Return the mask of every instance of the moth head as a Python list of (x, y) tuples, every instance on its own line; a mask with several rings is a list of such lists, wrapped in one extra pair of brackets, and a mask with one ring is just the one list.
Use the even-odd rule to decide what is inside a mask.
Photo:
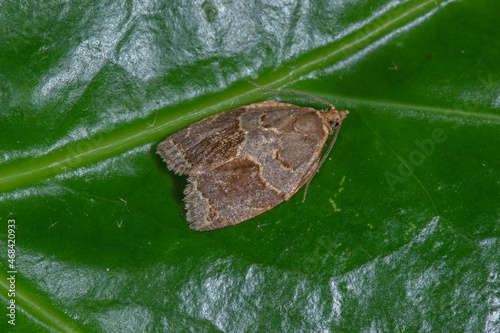
[(341, 111), (337, 111), (334, 106), (330, 106), (325, 112), (321, 113), (321, 116), (325, 125), (327, 126), (331, 134), (336, 128), (338, 128), (339, 124), (345, 119), (349, 112), (347, 110)]

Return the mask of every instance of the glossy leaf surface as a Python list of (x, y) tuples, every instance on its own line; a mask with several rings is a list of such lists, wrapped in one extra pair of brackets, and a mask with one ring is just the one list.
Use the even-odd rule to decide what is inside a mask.
[[(5, 1), (0, 4), (0, 151), (0, 280), (2, 308), (0, 331), (14, 331), (6, 315), (9, 302), (8, 221), (15, 219), (16, 331), (86, 331), (90, 332), (191, 331), (253, 332), (258, 331), (441, 331), (498, 332), (500, 328), (500, 120), (499, 3), (495, 1), (376, 1), (261, 2), (244, 4), (230, 1), (160, 2), (55, 2), (24, 3)], [(323, 109), (323, 105), (299, 96), (274, 94), (255, 89), (247, 79), (272, 88), (297, 90), (314, 95), (350, 111), (333, 151), (312, 182), (304, 204), (301, 191), (290, 200), (253, 219), (233, 227), (202, 233), (188, 229), (182, 200), (186, 179), (169, 172), (155, 151), (156, 145), (171, 133), (209, 115), (239, 106), (270, 99)]]

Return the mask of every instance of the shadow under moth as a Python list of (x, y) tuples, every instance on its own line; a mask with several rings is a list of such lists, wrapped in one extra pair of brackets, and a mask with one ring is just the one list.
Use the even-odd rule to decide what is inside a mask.
[[(191, 228), (200, 231), (213, 230), (242, 222), (270, 209), (294, 195), (304, 184), (308, 185), (335, 143), (340, 127), (349, 111), (337, 111), (334, 106), (315, 97), (299, 92), (268, 89), (251, 82), (259, 88), (272, 92), (297, 94), (309, 97), (329, 106), (326, 111), (273, 101), (269, 101), (243, 106), (208, 117), (173, 134), (157, 146), (157, 152), (166, 163), (168, 168), (177, 174), (188, 175), (188, 184), (184, 192), (188, 220)], [(322, 158), (321, 154), (332, 133), (335, 133), (329, 148)]]

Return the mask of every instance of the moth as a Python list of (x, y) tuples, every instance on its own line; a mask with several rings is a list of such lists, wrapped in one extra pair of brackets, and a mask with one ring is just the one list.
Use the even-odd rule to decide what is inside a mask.
[[(213, 230), (242, 222), (268, 210), (291, 197), (307, 182), (306, 191), (310, 181), (326, 158), (336, 140), (342, 122), (349, 111), (337, 111), (333, 105), (312, 96), (299, 92), (268, 89), (251, 82), (259, 88), (272, 92), (297, 94), (309, 97), (329, 106), (327, 110), (321, 111), (311, 108), (273, 101), (267, 101), (240, 107), (206, 118), (169, 136), (157, 146), (157, 152), (163, 159), (169, 169), (180, 175), (188, 175), (188, 184), (184, 192), (187, 217), (191, 228), (200, 231)], [(328, 150), (321, 159), (322, 152), (332, 133), (336, 133)]]

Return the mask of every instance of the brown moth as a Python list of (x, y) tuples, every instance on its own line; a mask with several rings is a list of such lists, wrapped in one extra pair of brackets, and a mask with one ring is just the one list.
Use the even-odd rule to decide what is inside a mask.
[[(268, 210), (291, 197), (305, 184), (310, 181), (321, 165), (335, 142), (340, 126), (349, 111), (337, 111), (334, 106), (312, 96), (296, 92), (267, 89), (250, 82), (260, 88), (275, 92), (294, 93), (313, 98), (330, 106), (326, 111), (273, 101), (268, 101), (240, 107), (206, 118), (168, 137), (158, 145), (157, 152), (166, 163), (168, 168), (178, 174), (188, 174), (188, 185), (184, 191), (187, 216), (191, 228), (200, 231), (212, 230), (242, 222)], [(335, 130), (335, 134), (329, 149), (321, 160), (321, 154), (330, 136)]]

